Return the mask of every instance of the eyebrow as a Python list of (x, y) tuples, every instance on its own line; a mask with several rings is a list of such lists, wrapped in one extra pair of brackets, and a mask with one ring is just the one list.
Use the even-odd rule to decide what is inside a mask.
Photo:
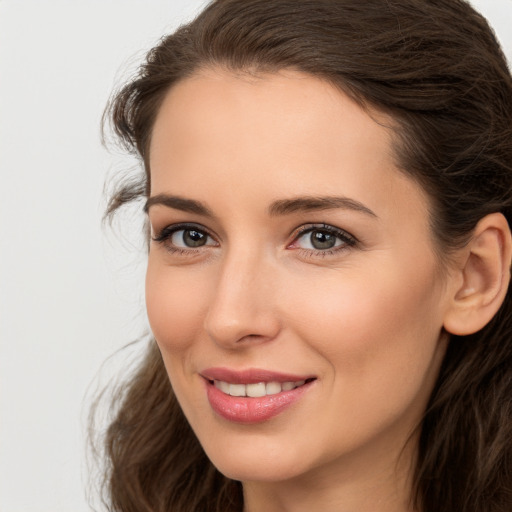
[[(334, 209), (342, 209), (360, 212), (376, 218), (378, 217), (375, 213), (359, 201), (349, 198), (341, 196), (303, 196), (294, 198), (278, 200), (269, 205), (268, 212), (270, 216), (283, 216), (298, 212), (316, 211)], [(190, 213), (198, 214), (207, 217), (214, 217), (212, 211), (202, 202), (178, 196), (163, 194), (159, 194), (148, 198), (144, 207), (144, 212), (148, 212), (151, 206), (156, 205), (160, 205)]]
[(290, 199), (286, 199), (275, 201), (269, 208), (269, 212), (271, 216), (277, 216), (290, 214), (299, 211), (313, 211), (318, 210), (341, 209), (351, 210), (364, 213), (370, 216), (378, 218), (375, 213), (359, 201), (349, 198), (341, 196), (323, 196), (319, 197), (311, 196), (305, 196)]
[(213, 214), (207, 206), (198, 201), (177, 196), (164, 194), (159, 194), (152, 197), (148, 198), (144, 207), (144, 212), (147, 213), (152, 205), (160, 205), (190, 213), (193, 213), (208, 217), (213, 217)]

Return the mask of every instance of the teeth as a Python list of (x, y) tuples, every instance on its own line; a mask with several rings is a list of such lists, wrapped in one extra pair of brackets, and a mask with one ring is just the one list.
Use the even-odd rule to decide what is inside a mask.
[(279, 393), (284, 389), (280, 382), (270, 382), (266, 384), (266, 388), (265, 390), (267, 395), (271, 395)]
[(229, 394), (229, 384), (227, 383), (228, 382), (215, 380), (214, 383), (216, 387), (226, 394)]
[(254, 397), (254, 398), (277, 394), (283, 391), (289, 391), (305, 384), (305, 380), (293, 382), (285, 382), (281, 383), (277, 382), (264, 382), (248, 384), (234, 384), (223, 381), (215, 380), (214, 383), (215, 387), (226, 394), (237, 397)]
[(246, 395), (250, 397), (262, 397), (266, 395), (266, 388), (265, 383), (261, 382), (262, 383), (250, 384), (245, 385), (246, 391)]
[(243, 384), (229, 384), (229, 393), (231, 396), (235, 396), (240, 397), (246, 396), (246, 386)]
[(282, 389), (283, 391), (287, 391), (291, 390), (295, 388), (295, 383), (293, 382), (286, 382), (282, 384)]

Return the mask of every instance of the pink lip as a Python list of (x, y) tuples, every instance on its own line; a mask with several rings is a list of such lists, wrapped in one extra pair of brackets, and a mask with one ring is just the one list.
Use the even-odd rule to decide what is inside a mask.
[(206, 391), (209, 402), (213, 410), (223, 418), (232, 422), (249, 424), (262, 422), (273, 418), (298, 401), (311, 387), (314, 381), (310, 380), (301, 386), (289, 391), (283, 391), (277, 394), (260, 397), (234, 397), (224, 393), (213, 385), (213, 380), (220, 380), (236, 384), (248, 384), (262, 382), (295, 382), (314, 378), (313, 377), (279, 373), (257, 369), (252, 369), (244, 371), (237, 371), (224, 368), (210, 368), (200, 373), (205, 379)]
[(209, 368), (199, 372), (203, 377), (209, 380), (219, 380), (235, 384), (249, 384), (263, 382), (294, 382), (316, 378), (314, 375), (304, 375), (290, 374), (254, 368), (240, 371), (227, 368)]

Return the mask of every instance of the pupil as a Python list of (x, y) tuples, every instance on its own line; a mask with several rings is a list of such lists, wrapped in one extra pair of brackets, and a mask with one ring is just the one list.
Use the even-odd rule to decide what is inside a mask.
[(205, 234), (195, 230), (185, 230), (183, 234), (183, 241), (187, 247), (198, 247), (203, 246), (206, 242), (206, 238)]
[(330, 233), (323, 231), (315, 231), (311, 233), (311, 242), (312, 246), (316, 249), (329, 249), (335, 246), (336, 241), (336, 237)]

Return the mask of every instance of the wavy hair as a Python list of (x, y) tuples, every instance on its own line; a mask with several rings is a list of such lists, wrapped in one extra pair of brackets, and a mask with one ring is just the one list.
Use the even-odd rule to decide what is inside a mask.
[[(221, 67), (236, 72), (273, 72), (288, 68), (308, 73), (334, 84), (362, 106), (389, 114), (394, 121), (394, 152), (399, 169), (417, 181), (430, 196), (432, 230), (441, 259), (468, 241), (477, 222), (488, 213), (501, 212), (512, 224), (512, 78), (500, 46), (486, 20), (462, 0), (214, 0), (194, 20), (163, 39), (148, 54), (136, 77), (113, 96), (103, 119), (125, 148), (141, 159), (141, 179), (119, 187), (110, 198), (107, 217), (129, 201), (148, 195), (150, 179), (148, 150), (155, 117), (168, 90), (179, 81), (206, 67)], [(414, 506), (423, 512), (510, 512), (512, 508), (512, 300), (510, 290), (499, 312), (484, 329), (467, 337), (452, 336), (440, 373), (422, 422), (413, 493)], [(134, 377), (116, 395), (116, 415), (109, 427), (104, 442), (108, 459), (106, 485), (109, 510), (117, 512), (241, 512), (244, 503), (240, 484), (221, 475), (208, 460), (177, 404), (156, 344), (152, 342)]]

